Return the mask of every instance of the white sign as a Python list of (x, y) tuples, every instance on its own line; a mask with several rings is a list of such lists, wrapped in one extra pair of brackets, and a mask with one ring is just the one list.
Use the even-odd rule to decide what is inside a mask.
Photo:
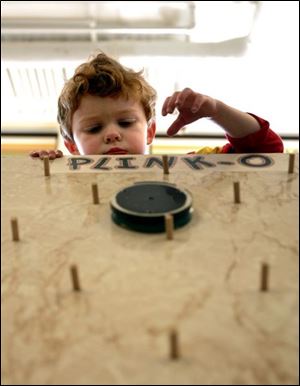
[[(276, 153), (277, 154), (220, 154), (198, 155), (172, 155), (168, 156), (168, 162), (170, 173), (173, 171), (188, 171), (200, 173), (206, 171), (288, 171), (289, 155)], [(125, 172), (138, 172), (161, 171), (163, 170), (162, 156), (158, 155), (124, 155), (117, 156), (105, 155), (73, 156), (65, 157), (52, 161), (51, 169), (51, 173), (102, 173)]]

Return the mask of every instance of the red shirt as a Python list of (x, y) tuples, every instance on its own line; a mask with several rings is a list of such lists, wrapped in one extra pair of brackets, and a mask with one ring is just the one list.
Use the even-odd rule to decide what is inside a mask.
[(195, 152), (199, 154), (220, 153), (282, 153), (284, 149), (283, 143), (281, 137), (271, 130), (269, 126), (269, 122), (253, 114), (248, 113), (252, 116), (257, 120), (261, 128), (260, 130), (256, 132), (240, 138), (234, 138), (227, 134), (225, 135), (229, 142), (222, 147), (210, 148), (206, 147)]

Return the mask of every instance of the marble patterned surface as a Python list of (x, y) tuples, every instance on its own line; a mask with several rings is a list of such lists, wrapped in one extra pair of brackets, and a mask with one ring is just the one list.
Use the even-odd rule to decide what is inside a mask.
[[(47, 385), (64, 384), (235, 384), (284, 385), (299, 384), (299, 290), (298, 211), (299, 199), (298, 158), (297, 154), (295, 172), (279, 171), (231, 172), (216, 170), (201, 175), (183, 170), (165, 176), (158, 170), (130, 173), (53, 174), (44, 178), (42, 162), (25, 157), (2, 157), (2, 183), (1, 338), (1, 384)], [(189, 224), (175, 231), (173, 240), (167, 240), (164, 234), (142, 234), (121, 228), (112, 222), (109, 203), (117, 190), (141, 180), (168, 181), (189, 190), (193, 197), (193, 217)], [(170, 359), (169, 332), (177, 330), (180, 357), (175, 360)], [(269, 264), (269, 291), (260, 291), (261, 263)], [(77, 264), (82, 291), (73, 292), (70, 271), (71, 264)], [(12, 241), (10, 221), (12, 217), (18, 218), (20, 241)], [(233, 203), (233, 183), (237, 179), (241, 184), (241, 204)], [(100, 205), (92, 204), (91, 183), (98, 183)], [(275, 155), (282, 161), (287, 154)]]

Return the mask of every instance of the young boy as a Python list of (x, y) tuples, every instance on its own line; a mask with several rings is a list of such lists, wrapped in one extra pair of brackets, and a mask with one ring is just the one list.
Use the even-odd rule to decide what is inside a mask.
[[(115, 60), (101, 52), (94, 58), (78, 67), (73, 77), (65, 84), (58, 101), (58, 120), (66, 148), (74, 155), (123, 154), (146, 154), (147, 146), (151, 144), (155, 136), (155, 112), (156, 92), (143, 77), (141, 72), (135, 72), (124, 67)], [(222, 147), (200, 149), (195, 153), (246, 153), (257, 152), (268, 153), (283, 152), (283, 144), (281, 138), (270, 129), (268, 122), (252, 114), (242, 112), (208, 96), (196, 92), (186, 87), (183, 91), (174, 93), (165, 100), (162, 109), (162, 116), (173, 113), (176, 108), (179, 114), (167, 131), (168, 136), (174, 136), (182, 127), (203, 117), (210, 118), (224, 129), (229, 143)], [(33, 151), (30, 156), (43, 158), (46, 154), (51, 159), (62, 157), (62, 151)]]

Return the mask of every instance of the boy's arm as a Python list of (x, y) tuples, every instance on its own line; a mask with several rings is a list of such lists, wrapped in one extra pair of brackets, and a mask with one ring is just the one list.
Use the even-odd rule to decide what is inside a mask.
[(162, 109), (162, 115), (166, 115), (173, 112), (176, 107), (179, 113), (177, 118), (168, 129), (167, 134), (171, 136), (177, 133), (182, 127), (199, 119), (205, 117), (210, 118), (216, 123), (222, 127), (224, 131), (232, 137), (239, 138), (255, 132), (259, 130), (260, 126), (256, 119), (250, 115), (227, 105), (220, 101), (203, 94), (197, 93), (190, 89), (187, 88), (180, 92), (176, 92), (165, 100)]
[(283, 146), (281, 138), (269, 128), (269, 123), (258, 117), (253, 114), (245, 113), (227, 105), (220, 101), (205, 95), (197, 93), (187, 88), (180, 92), (176, 92), (165, 100), (162, 109), (162, 115), (166, 115), (173, 112), (177, 108), (179, 115), (167, 130), (167, 134), (171, 136), (176, 134), (182, 127), (199, 119), (205, 117), (209, 118), (222, 127), (226, 133), (226, 137), (230, 142), (224, 152), (247, 152), (251, 151), (260, 152), (264, 151), (260, 149), (266, 149), (265, 152), (283, 152)]
[(58, 150), (48, 150), (50, 151), (44, 150), (39, 150), (37, 151), (32, 151), (29, 155), (34, 158), (38, 158), (42, 159), (47, 156), (52, 160), (52, 159), (59, 158), (63, 157), (63, 155), (62, 151)]
[(216, 100), (216, 112), (211, 118), (214, 122), (221, 126), (228, 135), (233, 138), (240, 138), (259, 131), (261, 127), (257, 120), (253, 116), (229, 106), (220, 101)]
[(262, 153), (282, 153), (284, 150), (284, 146), (281, 137), (271, 130), (269, 126), (269, 122), (251, 113), (247, 113), (248, 115), (253, 117), (258, 123), (260, 127), (259, 131), (249, 134), (244, 137), (233, 137), (226, 133), (226, 137), (230, 143), (227, 144), (223, 147), (221, 152), (226, 153), (230, 152), (239, 153), (251, 153), (255, 152)]

